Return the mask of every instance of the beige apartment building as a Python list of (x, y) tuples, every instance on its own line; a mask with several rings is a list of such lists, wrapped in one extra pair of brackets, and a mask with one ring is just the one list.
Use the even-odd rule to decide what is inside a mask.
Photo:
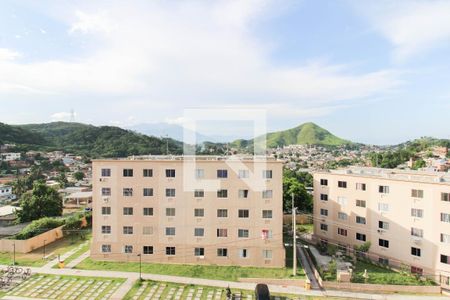
[(350, 249), (367, 241), (371, 242), (369, 257), (381, 263), (400, 268), (408, 268), (411, 272), (433, 277), (441, 282), (444, 287), (449, 287), (450, 267), (450, 173), (408, 171), (372, 168), (354, 168), (324, 172), (315, 172), (314, 177), (314, 236), (319, 242), (339, 244), (343, 249)]
[(139, 255), (144, 262), (279, 267), (285, 267), (285, 252), (282, 240), (282, 163), (269, 158), (199, 156), (195, 157), (171, 156), (148, 156), (125, 159), (93, 160), (93, 242), (91, 248), (91, 258), (100, 260), (139, 261)]

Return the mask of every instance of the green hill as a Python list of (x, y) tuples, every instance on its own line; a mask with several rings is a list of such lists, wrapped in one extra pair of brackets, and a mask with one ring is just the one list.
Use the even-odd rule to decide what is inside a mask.
[[(61, 150), (79, 155), (83, 155), (94, 158), (99, 157), (123, 157), (131, 155), (156, 154), (162, 154), (166, 152), (166, 141), (156, 137), (144, 135), (117, 127), (109, 126), (96, 126), (78, 123), (56, 122), (51, 123), (18, 125), (10, 125), (0, 132), (0, 141), (5, 141), (17, 144), (19, 150), (24, 151), (33, 149), (46, 151)], [(183, 143), (170, 139), (168, 140), (169, 152), (172, 154), (178, 154), (182, 153)]]
[(269, 148), (274, 148), (289, 145), (312, 145), (335, 146), (348, 144), (352, 144), (352, 142), (337, 137), (314, 123), (309, 122), (287, 130), (268, 133), (266, 135), (260, 136), (252, 140), (237, 140), (232, 143), (233, 146), (239, 148), (245, 147), (249, 148), (252, 147), (255, 142), (257, 147), (262, 144), (266, 137), (266, 146)]

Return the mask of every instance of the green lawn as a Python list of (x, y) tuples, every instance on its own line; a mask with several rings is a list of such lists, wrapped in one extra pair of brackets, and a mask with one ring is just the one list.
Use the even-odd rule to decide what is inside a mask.
[[(16, 265), (25, 266), (39, 267), (44, 265), (50, 260), (54, 258), (59, 254), (62, 254), (73, 249), (82, 243), (86, 241), (86, 239), (83, 239), (78, 236), (67, 236), (54, 242), (45, 246), (46, 256), (50, 255), (47, 259), (43, 259), (44, 252), (42, 247), (31, 252), (26, 254), (20, 253), (15, 254)], [(0, 264), (9, 265), (13, 264), (13, 252), (0, 252)]]
[(364, 283), (365, 279), (363, 278), (364, 270), (368, 269), (367, 270), (369, 277), (366, 283), (377, 284), (407, 285), (436, 285), (433, 281), (429, 280), (423, 281), (419, 279), (415, 276), (402, 272), (398, 272), (390, 269), (375, 265), (371, 263), (360, 261), (359, 260), (356, 264), (352, 282), (360, 283)]
[(297, 225), (297, 233), (301, 235), (302, 234), (308, 233), (309, 234), (313, 233), (313, 224), (303, 224), (301, 225)]
[[(240, 278), (287, 278), (291, 277), (292, 271), (290, 268), (266, 268), (250, 267), (228, 266), (204, 265), (192, 265), (170, 264), (142, 263), (142, 272), (147, 273), (200, 278), (201, 278), (236, 281)], [(139, 262), (117, 262), (97, 261), (87, 258), (75, 267), (76, 269), (97, 270), (123, 271), (128, 272), (139, 272)]]

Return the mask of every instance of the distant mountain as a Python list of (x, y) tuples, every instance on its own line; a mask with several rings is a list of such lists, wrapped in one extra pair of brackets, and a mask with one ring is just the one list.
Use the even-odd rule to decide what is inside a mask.
[[(145, 135), (117, 127), (109, 126), (96, 126), (78, 123), (58, 122), (53, 123), (18, 125), (5, 125), (10, 127), (8, 127), (0, 133), (0, 141), (4, 141), (17, 144), (19, 149), (24, 151), (31, 149), (48, 151), (55, 150), (61, 150), (79, 155), (85, 155), (89, 157), (123, 157), (131, 155), (158, 154), (164, 154), (168, 145), (170, 154), (181, 154), (183, 149), (183, 143), (170, 139), (163, 139)], [(10, 131), (18, 133), (13, 135), (9, 133)]]
[(336, 136), (312, 122), (309, 122), (287, 130), (268, 133), (265, 135), (259, 136), (252, 140), (237, 140), (232, 143), (232, 146), (239, 148), (251, 148), (255, 142), (257, 147), (261, 145), (266, 138), (266, 146), (269, 148), (274, 148), (289, 145), (312, 145), (335, 146), (348, 144), (352, 144), (352, 142), (343, 139)]
[(192, 144), (200, 144), (206, 142), (220, 143), (224, 143), (229, 142), (241, 136), (238, 134), (233, 136), (217, 135), (207, 135), (187, 129), (179, 125), (162, 122), (156, 123), (143, 123), (130, 126), (124, 128), (129, 129), (140, 133), (157, 137), (163, 137), (168, 136), (176, 140), (183, 141), (184, 137), (184, 129), (190, 135), (195, 136), (195, 141), (186, 141), (187, 143)]

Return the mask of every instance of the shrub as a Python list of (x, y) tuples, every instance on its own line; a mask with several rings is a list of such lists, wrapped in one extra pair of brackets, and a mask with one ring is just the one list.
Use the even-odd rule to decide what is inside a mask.
[(65, 224), (63, 228), (65, 230), (76, 230), (81, 228), (82, 220), (83, 217), (76, 214), (70, 216), (65, 219)]
[(25, 240), (40, 234), (47, 231), (63, 225), (65, 222), (65, 220), (60, 218), (55, 218), (45, 217), (34, 221), (21, 230), (21, 232), (20, 232), (13, 237), (16, 239), (21, 240)]

